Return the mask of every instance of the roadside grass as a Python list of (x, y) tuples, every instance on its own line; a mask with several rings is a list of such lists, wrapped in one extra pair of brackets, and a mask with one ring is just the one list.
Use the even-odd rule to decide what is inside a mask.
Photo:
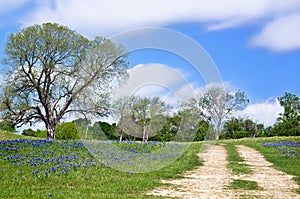
[(252, 190), (262, 190), (262, 188), (258, 186), (257, 182), (253, 181), (237, 179), (234, 179), (228, 187), (228, 188), (235, 189)]
[[(237, 140), (223, 141), (221, 142), (226, 144), (235, 145), (245, 145), (253, 148), (260, 152), (264, 156), (266, 160), (272, 163), (274, 168), (278, 170), (282, 171), (290, 175), (294, 176), (293, 180), (294, 180), (300, 185), (300, 136), (293, 137), (282, 137), (260, 138), (249, 138)], [(293, 147), (290, 143), (299, 143), (299, 145)], [(300, 188), (295, 191), (300, 195)], [(270, 144), (270, 146), (263, 145), (263, 143)], [(287, 142), (287, 146), (283, 145)]]
[[(162, 169), (150, 172), (143, 173), (125, 172), (114, 169), (94, 159), (91, 153), (75, 141), (65, 141), (43, 142), (43, 140), (33, 141), (25, 140), (22, 136), (17, 138), (18, 140), (14, 142), (4, 140), (16, 138), (9, 134), (7, 137), (1, 137), (0, 145), (0, 198), (161, 198), (161, 197), (145, 195), (147, 191), (161, 185), (160, 180), (170, 178), (178, 178), (184, 171), (193, 169), (202, 164), (199, 158), (196, 154), (200, 152), (201, 143), (192, 143), (183, 155), (170, 165)], [(142, 147), (133, 145), (133, 150), (142, 150)], [(127, 142), (125, 148), (129, 150), (130, 146)], [(149, 150), (149, 145), (146, 149)]]
[[(262, 143), (278, 143), (287, 142), (285, 141), (296, 143), (296, 142), (300, 142), (300, 137), (287, 137), (283, 139), (282, 138), (278, 138), (261, 140), (258, 142), (248, 141), (244, 141), (244, 144), (257, 150), (264, 155), (265, 159), (270, 162), (273, 163), (274, 168), (278, 170), (282, 171), (290, 175), (294, 176), (293, 180), (295, 180), (298, 184), (300, 187), (300, 148), (291, 147), (285, 146), (284, 149), (288, 152), (284, 153), (281, 151), (281, 147), (276, 147), (278, 146), (271, 147), (263, 146)], [(299, 156), (292, 156), (288, 153), (291, 151), (295, 152), (294, 151), (298, 152)], [(300, 194), (300, 188), (295, 191), (299, 194)]]
[[(13, 133), (0, 130), (0, 140), (16, 139), (27, 138), (29, 137), (27, 136), (21, 135)], [(34, 137), (30, 137), (31, 139)]]

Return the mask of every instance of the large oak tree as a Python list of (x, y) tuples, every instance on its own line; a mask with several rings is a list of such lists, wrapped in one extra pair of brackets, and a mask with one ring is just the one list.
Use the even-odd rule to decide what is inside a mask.
[(84, 114), (103, 115), (107, 114), (111, 88), (116, 82), (126, 75), (127, 62), (126, 59), (126, 51), (123, 46), (118, 46), (109, 40), (102, 37), (97, 37), (91, 41), (67, 27), (51, 23), (31, 26), (9, 36), (6, 46), (4, 63), (8, 69), (6, 78), (2, 89), (1, 104), (2, 117), (6, 120), (11, 121), (18, 126), (39, 121), (43, 121), (47, 129), (48, 139), (55, 139), (55, 129), (58, 124), (67, 113), (78, 112)]

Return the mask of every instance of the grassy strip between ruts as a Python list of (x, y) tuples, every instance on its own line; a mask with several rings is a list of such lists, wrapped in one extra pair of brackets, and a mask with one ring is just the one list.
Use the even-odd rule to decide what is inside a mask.
[(235, 189), (253, 190), (262, 190), (262, 188), (258, 186), (257, 182), (253, 181), (237, 179), (234, 179), (230, 185), (229, 184), (228, 188)]
[(243, 163), (244, 161), (244, 159), (240, 157), (234, 144), (232, 143), (226, 143), (224, 146), (227, 152), (227, 159), (229, 163), (228, 163), (227, 167), (232, 173), (237, 175), (244, 174), (248, 174), (252, 173), (252, 171), (247, 165)]
[[(146, 173), (137, 173), (137, 174), (119, 171), (108, 167), (90, 167), (84, 168), (80, 167), (68, 172), (69, 173), (59, 175), (55, 173), (51, 173), (46, 177), (43, 169), (38, 173), (31, 174), (32, 168), (31, 166), (25, 165), (23, 167), (13, 166), (11, 162), (4, 160), (3, 155), (0, 159), (0, 198), (160, 198), (155, 196), (148, 196), (144, 194), (148, 191), (160, 185), (160, 179), (175, 178), (179, 177), (182, 172), (193, 169), (202, 164), (196, 154), (200, 151), (201, 143), (193, 143), (187, 150), (183, 156), (168, 166), (162, 169)], [(27, 150), (42, 150), (37, 147), (28, 146)], [(56, 150), (60, 147), (60, 143), (49, 149), (49, 153), (52, 148)], [(51, 162), (47, 167), (51, 166)]]
[[(248, 165), (244, 164), (244, 159), (240, 157), (238, 153), (234, 143), (229, 143), (229, 142), (224, 145), (224, 146), (227, 152), (227, 158), (228, 162), (227, 167), (231, 172), (233, 174), (238, 175), (247, 174), (251, 174), (252, 172)], [(234, 189), (254, 190), (260, 190), (262, 189), (258, 186), (257, 182), (247, 180), (235, 179), (227, 186), (227, 188)]]

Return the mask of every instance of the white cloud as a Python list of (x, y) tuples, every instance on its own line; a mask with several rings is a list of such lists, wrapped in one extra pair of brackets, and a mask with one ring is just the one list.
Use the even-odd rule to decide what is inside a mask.
[(283, 107), (281, 107), (278, 101), (279, 100), (267, 100), (266, 102), (260, 103), (249, 104), (243, 111), (240, 111), (236, 112), (235, 116), (238, 117), (248, 118), (258, 122), (262, 123), (266, 126), (271, 126), (275, 123), (277, 118), (278, 118), (279, 113), (283, 113)]
[[(192, 87), (186, 78), (186, 74), (182, 71), (178, 69), (174, 69), (164, 64), (153, 63), (151, 64), (140, 64), (134, 67), (128, 71), (129, 75), (129, 79), (125, 85), (117, 89), (116, 94), (119, 95), (130, 95), (135, 94), (144, 96), (151, 97), (162, 95), (168, 92), (174, 93), (176, 95), (180, 98), (184, 97), (184, 93), (186, 95), (193, 93)], [(185, 88), (183, 93), (182, 89), (183, 86)], [(179, 95), (178, 91), (181, 90), (180, 95)]]
[[(25, 26), (48, 21), (64, 24), (80, 32), (80, 33), (90, 37), (97, 35), (109, 35), (132, 28), (150, 26), (162, 26), (174, 23), (189, 22), (197, 22), (206, 24), (208, 30), (218, 30), (248, 24), (259, 24), (263, 29), (262, 33), (254, 38), (254, 42), (256, 46), (262, 46), (274, 50), (285, 50), (294, 49), (300, 46), (299, 42), (295, 42), (294, 46), (281, 43), (292, 43), (291, 38), (284, 33), (299, 33), (299, 29), (292, 26), (297, 19), (283, 16), (295, 14), (300, 12), (300, 0), (212, 0), (208, 1), (200, 0), (190, 0), (182, 1), (166, 0), (162, 1), (158, 0), (109, 0), (111, 1), (103, 0), (46, 0), (41, 2), (38, 8), (22, 19)], [(288, 22), (280, 29), (276, 28), (283, 22)], [(278, 18), (275, 22), (269, 21)]]
[(259, 46), (267, 48), (273, 51), (284, 51), (288, 50), (299, 49), (300, 47), (300, 13), (281, 17), (267, 24), (259, 34), (253, 37), (251, 44), (255, 46)]
[(194, 89), (192, 84), (185, 78), (189, 75), (178, 69), (174, 69), (162, 64), (153, 63), (151, 64), (140, 64), (134, 67), (128, 71), (129, 75), (129, 78), (126, 85), (124, 85), (113, 92), (116, 95), (113, 97), (117, 98), (121, 96), (127, 96), (132, 94), (145, 97), (160, 97), (164, 101), (169, 104), (176, 109), (180, 103), (182, 103), (189, 98), (194, 97)]

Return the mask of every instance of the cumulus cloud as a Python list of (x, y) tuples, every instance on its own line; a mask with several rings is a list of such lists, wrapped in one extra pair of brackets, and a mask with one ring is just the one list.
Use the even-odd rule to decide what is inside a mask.
[(259, 46), (267, 48), (273, 51), (285, 51), (289, 50), (298, 49), (300, 48), (300, 13), (296, 14), (280, 17), (267, 24), (260, 33), (252, 38), (251, 43), (251, 44), (255, 46)]
[(166, 65), (162, 64), (153, 63), (151, 64), (140, 64), (134, 67), (128, 71), (129, 75), (129, 78), (126, 84), (116, 89), (115, 94), (115, 98), (126, 95), (135, 95), (147, 97), (154, 97), (158, 96), (174, 107), (178, 105), (178, 103), (182, 102), (188, 98), (193, 97), (194, 93), (193, 85), (189, 83), (184, 72), (179, 69), (174, 69)]
[(283, 107), (281, 107), (278, 100), (277, 99), (275, 100), (268, 100), (264, 102), (260, 103), (249, 104), (244, 110), (236, 112), (235, 116), (238, 117), (248, 118), (258, 122), (262, 123), (266, 126), (271, 126), (275, 123), (277, 118), (279, 114), (283, 112)]
[[(248, 24), (259, 24), (263, 29), (260, 35), (256, 36), (254, 40), (255, 45), (270, 48), (277, 50), (281, 50), (282, 46), (281, 42), (285, 40), (289, 43), (290, 37), (279, 36), (280, 40), (273, 36), (274, 32), (278, 35), (282, 33), (294, 33), (296, 28), (292, 29), (292, 24), (289, 20), (295, 21), (295, 18), (283, 18), (287, 15), (295, 14), (300, 12), (300, 0), (234, 0), (212, 0), (208, 1), (200, 0), (190, 0), (182, 1), (166, 0), (162, 1), (158, 0), (120, 0), (84, 0), (46, 0), (40, 2), (37, 8), (27, 16), (23, 18), (23, 25), (26, 26), (47, 21), (57, 22), (67, 25), (88, 36), (93, 36), (101, 34), (108, 35), (133, 28), (149, 26), (163, 26), (174, 23), (189, 22), (198, 22), (204, 24), (208, 30), (218, 30)], [(282, 31), (276, 27), (286, 20), (288, 24), (282, 27), (288, 30)], [(294, 49), (296, 46), (300, 46), (297, 41), (290, 49)], [(283, 17), (281, 21), (273, 22), (272, 20)], [(288, 45), (282, 49), (289, 49)], [(271, 39), (267, 36), (271, 35)]]
[[(133, 94), (146, 97), (160, 97), (164, 101), (172, 106), (174, 111), (178, 110), (178, 105), (183, 102), (205, 91), (207, 87), (214, 86), (220, 86), (220, 83), (209, 83), (211, 84), (201, 86), (191, 83), (185, 78), (189, 74), (184, 74), (181, 70), (170, 68), (169, 66), (161, 64), (154, 63), (152, 64), (140, 64), (129, 70), (130, 77), (126, 85), (120, 88), (115, 93), (117, 98), (121, 95), (128, 95)], [(269, 99), (261, 103), (257, 103), (249, 104), (244, 110), (238, 111), (234, 114), (237, 117), (249, 118), (255, 121), (262, 123), (266, 126), (270, 126), (275, 123), (279, 113), (284, 112), (277, 99), (275, 100)], [(221, 84), (227, 90), (232, 91), (238, 89), (228, 81)]]

